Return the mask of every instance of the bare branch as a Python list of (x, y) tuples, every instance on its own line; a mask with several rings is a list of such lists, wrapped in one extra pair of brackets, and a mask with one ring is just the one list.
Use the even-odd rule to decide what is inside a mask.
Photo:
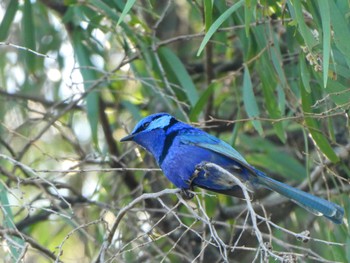
[(54, 260), (56, 259), (56, 257), (54, 253), (45, 247), (36, 242), (34, 239), (22, 233), (15, 229), (6, 229), (0, 226), (0, 236), (1, 236), (5, 239), (7, 239), (6, 236), (9, 235), (18, 237), (22, 239), (26, 242), (30, 244), (31, 246), (32, 247), (36, 249), (48, 257)]

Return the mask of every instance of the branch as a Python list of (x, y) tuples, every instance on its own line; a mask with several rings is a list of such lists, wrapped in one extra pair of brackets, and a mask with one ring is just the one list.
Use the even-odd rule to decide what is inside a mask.
[[(239, 179), (229, 172), (221, 167), (213, 163), (205, 163), (203, 169), (214, 169), (218, 171), (234, 182), (236, 186), (237, 184), (241, 188), (243, 193), (252, 224), (254, 231), (260, 247), (266, 255), (269, 255), (281, 261), (283, 261), (282, 257), (272, 252), (266, 245), (263, 240), (262, 234), (257, 224), (257, 215), (255, 211), (251, 202), (250, 195), (245, 184), (242, 183)], [(211, 228), (210, 229), (213, 236), (217, 241), (218, 244), (220, 244), (219, 249), (221, 246), (225, 249), (222, 254), (224, 259), (228, 262), (227, 256), (226, 252), (227, 246), (221, 239), (219, 239), (215, 231)], [(206, 218), (209, 228), (212, 224), (208, 223), (209, 219), (204, 210), (201, 206), (200, 209), (207, 218)]]
[(115, 233), (121, 221), (127, 212), (132, 209), (135, 205), (147, 199), (154, 199), (164, 195), (171, 194), (176, 194), (180, 192), (182, 190), (178, 189), (166, 189), (156, 193), (147, 193), (143, 194), (134, 200), (122, 209), (118, 213), (111, 229), (106, 235), (104, 239), (104, 241), (100, 249), (99, 255), (97, 257), (94, 263), (105, 262), (105, 254), (107, 250), (111, 244), (112, 241)]
[[(166, 77), (166, 72), (161, 61), (157, 51), (158, 49), (157, 42), (156, 44), (157, 38), (156, 36), (157, 30), (160, 24), (164, 19), (168, 11), (171, 6), (172, 1), (168, 0), (166, 5), (162, 13), (157, 21), (153, 27), (152, 42), (151, 48), (154, 54), (154, 57), (158, 66), (160, 72), (161, 78), (164, 84), (167, 91), (176, 99), (176, 95), (167, 76)], [(174, 100), (177, 105), (177, 107), (186, 118), (188, 118), (182, 106), (178, 101), (179, 100)], [(172, 106), (168, 103), (167, 107), (171, 107)], [(164, 96), (162, 93), (160, 94)]]
[[(51, 118), (41, 131), (23, 147), (21, 151), (18, 155), (16, 159), (20, 161), (31, 146), (31, 145), (42, 137), (56, 121), (67, 113), (72, 109), (91, 92), (94, 90), (106, 81), (108, 81), (110, 77), (110, 75), (117, 71), (123, 66), (127, 64), (131, 61), (135, 59), (135, 57), (131, 57), (129, 58), (124, 60), (118, 65), (113, 69), (94, 81), (89, 88), (79, 95), (80, 95), (77, 99), (73, 100), (73, 97), (71, 102), (65, 106), (61, 112), (54, 116), (51, 116)], [(61, 102), (56, 104), (56, 107), (63, 103)], [(63, 101), (66, 103), (66, 100)]]
[[(27, 101), (31, 101), (42, 104), (43, 105), (47, 107), (55, 107), (59, 109), (61, 109), (68, 105), (68, 103), (64, 101), (58, 104), (58, 103), (54, 101), (50, 101), (40, 97), (37, 95), (22, 94), (17, 92), (15, 93), (11, 93), (7, 92), (1, 88), (0, 89), (0, 95), (6, 97), (10, 99), (21, 100)], [(77, 110), (84, 111), (84, 109), (82, 106), (78, 105), (75, 105), (71, 108)]]
[[(117, 158), (111, 158), (111, 164), (110, 164), (112, 168), (122, 168), (125, 166), (117, 159), (120, 155), (113, 136), (113, 132), (109, 124), (108, 119), (106, 113), (106, 106), (104, 100), (103, 100), (100, 95), (99, 100), (99, 116), (102, 127), (104, 134), (108, 147), (109, 154), (112, 156), (117, 157)], [(125, 183), (131, 191), (137, 188), (139, 184), (138, 183), (133, 174), (129, 171), (125, 171), (125, 173), (123, 179)]]
[(56, 257), (54, 253), (45, 247), (41, 245), (32, 238), (22, 233), (15, 229), (7, 229), (0, 226), (0, 236), (1, 236), (5, 239), (7, 239), (7, 237), (5, 236), (9, 235), (17, 237), (22, 239), (26, 242), (28, 243), (34, 248), (41, 252), (45, 255), (54, 260), (56, 260)]
[(55, 187), (54, 183), (51, 182), (47, 180), (39, 175), (30, 167), (8, 156), (1, 154), (0, 153), (0, 158), (4, 159), (12, 163), (16, 166), (20, 167), (26, 172), (30, 174), (35, 176), (35, 177), (39, 178), (44, 182), (54, 189), (60, 199), (64, 202), (71, 208), (70, 205), (60, 193), (58, 189)]

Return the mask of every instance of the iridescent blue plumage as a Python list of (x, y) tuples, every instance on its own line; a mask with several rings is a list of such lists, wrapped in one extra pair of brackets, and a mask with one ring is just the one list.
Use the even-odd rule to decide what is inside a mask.
[(253, 189), (259, 187), (264, 187), (277, 192), (282, 195), (290, 199), (311, 212), (318, 215), (323, 215), (335, 223), (341, 224), (344, 213), (343, 208), (331, 202), (317, 197), (277, 181), (269, 177), (249, 164), (237, 151), (228, 144), (213, 136), (199, 129), (177, 120), (167, 113), (158, 113), (146, 117), (139, 122), (129, 136), (124, 137), (121, 141), (133, 141), (142, 146), (152, 154), (168, 179), (177, 187), (186, 190), (196, 186), (216, 192), (236, 196), (241, 196), (241, 189), (219, 171), (212, 169), (205, 171), (199, 168), (207, 162), (216, 164), (225, 169), (241, 180), (248, 183)]

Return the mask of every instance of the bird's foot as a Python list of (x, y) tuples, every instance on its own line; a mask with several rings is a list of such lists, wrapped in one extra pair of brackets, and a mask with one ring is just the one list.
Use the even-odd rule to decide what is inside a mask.
[(207, 164), (209, 163), (204, 161), (200, 163), (195, 166), (195, 170), (192, 176), (193, 179), (192, 180), (197, 177), (199, 173), (203, 171), (204, 173), (205, 178), (207, 175)]
[(201, 162), (200, 164), (196, 165), (195, 169), (192, 175), (188, 181), (189, 188), (192, 190), (193, 188), (193, 182), (198, 176), (200, 172), (204, 171), (204, 176), (206, 176), (206, 167), (205, 167), (207, 163), (208, 162)]
[(184, 199), (188, 200), (193, 198), (194, 196), (195, 195), (191, 192), (193, 189), (193, 181), (198, 177), (201, 172), (205, 172), (204, 173), (205, 178), (207, 175), (207, 168), (206, 166), (208, 162), (204, 162), (204, 161), (196, 165), (194, 172), (188, 181), (188, 183), (189, 189), (182, 189), (181, 194)]
[(189, 200), (193, 198), (194, 196), (194, 192), (193, 194), (192, 189), (181, 189), (181, 192), (180, 193), (182, 197), (186, 200)]

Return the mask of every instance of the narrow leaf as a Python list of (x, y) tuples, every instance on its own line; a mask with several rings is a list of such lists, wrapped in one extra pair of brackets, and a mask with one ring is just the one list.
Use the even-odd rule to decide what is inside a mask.
[(302, 179), (305, 179), (306, 172), (302, 165), (293, 158), (285, 154), (280, 151), (273, 151), (275, 152), (268, 151), (270, 152), (258, 153), (249, 155), (248, 162), (255, 166), (259, 166), (269, 170), (270, 171), (279, 174), (285, 178), (286, 178), (298, 181), (302, 181)]
[(133, 118), (133, 119), (137, 120), (141, 120), (142, 118), (141, 114), (140, 113), (140, 109), (131, 102), (127, 100), (122, 100), (121, 103), (123, 106), (125, 108), (132, 114)]
[(310, 83), (310, 74), (306, 65), (305, 58), (303, 55), (300, 55), (299, 58), (300, 71), (302, 83), (303, 83), (303, 88), (309, 93), (311, 92)]
[(199, 97), (195, 86), (191, 78), (183, 64), (179, 58), (168, 48), (163, 47), (159, 49), (159, 53), (161, 57), (162, 61), (164, 61), (170, 68), (176, 77), (179, 83), (184, 90), (191, 105), (192, 106), (194, 106), (197, 102)]
[[(300, 0), (294, 0), (290, 2), (286, 2), (289, 4), (288, 6), (295, 12), (290, 12), (296, 16), (292, 18), (296, 20), (299, 30), (299, 31), (302, 36), (304, 40), (306, 45), (307, 45), (309, 50), (311, 51), (313, 47), (317, 45), (317, 41), (316, 40), (313, 36), (310, 29), (306, 24), (302, 10), (302, 5)], [(291, 4), (288, 3), (293, 3)]]
[[(243, 85), (243, 100), (247, 114), (250, 118), (254, 118), (259, 116), (259, 111), (255, 96), (253, 90), (252, 84), (248, 67), (246, 65), (244, 70)], [(263, 134), (263, 130), (260, 121), (256, 120), (252, 120), (253, 125), (254, 127), (259, 133), (261, 135)]]
[[(265, 106), (269, 114), (272, 119), (278, 119), (283, 118), (275, 95), (275, 88), (278, 82), (277, 83), (276, 75), (271, 66), (269, 67), (265, 66), (270, 63), (266, 55), (263, 55), (260, 60), (257, 64), (259, 74), (262, 85), (265, 102)], [(282, 122), (278, 121), (273, 124), (274, 129), (279, 138), (284, 143), (286, 139), (285, 134)], [(279, 64), (279, 61), (274, 62)], [(270, 51), (273, 53), (273, 50)], [(283, 74), (283, 71), (280, 73)]]
[[(2, 221), (2, 226), (9, 229), (16, 229), (14, 218), (11, 208), (11, 204), (9, 203), (7, 190), (4, 186), (3, 182), (0, 182), (0, 203), (2, 211), (3, 216)], [(18, 249), (18, 245), (22, 245), (25, 243), (19, 238), (15, 237), (14, 239), (17, 243), (17, 244), (10, 242), (6, 242), (7, 245), (10, 249), (12, 255), (14, 260), (19, 260), (20, 256), (20, 252)], [(2, 241), (5, 242), (6, 238)]]
[(204, 0), (204, 7), (205, 23), (205, 27), (207, 32), (212, 24), (212, 11), (213, 7), (212, 4), (212, 0)]
[[(22, 29), (24, 46), (32, 50), (36, 50), (35, 35), (35, 29), (33, 20), (32, 9), (32, 4), (30, 0), (25, 0), (24, 5), (22, 22), (23, 30)], [(30, 72), (34, 72), (35, 69), (36, 57), (32, 52), (26, 51), (25, 52), (25, 59), (27, 67)]]
[(286, 100), (286, 96), (284, 90), (281, 86), (282, 85), (278, 84), (276, 86), (278, 101), (278, 107), (281, 113), (284, 113), (285, 112)]
[[(118, 19), (118, 26), (119, 24), (121, 21), (122, 23), (122, 19), (120, 19), (122, 17), (118, 17), (118, 16), (114, 10), (109, 6), (107, 4), (100, 0), (89, 0), (89, 3), (90, 1), (92, 5), (97, 7), (105, 12), (105, 14), (109, 16), (109, 17), (115, 21), (117, 21)], [(111, 2), (113, 2), (112, 0)], [(120, 20), (120, 22), (119, 21)]]
[(207, 104), (209, 98), (213, 93), (217, 84), (215, 83), (211, 83), (207, 89), (205, 90), (192, 109), (190, 113), (189, 117), (191, 121), (195, 121), (197, 120), (200, 113)]
[(329, 66), (330, 50), (330, 45), (331, 39), (330, 41), (331, 34), (330, 13), (328, 0), (321, 0), (317, 2), (319, 6), (321, 16), (323, 35), (323, 83), (325, 89), (327, 85), (328, 73)]
[[(263, 83), (263, 92), (265, 101), (265, 105), (270, 117), (273, 119), (281, 119), (282, 117), (280, 110), (279, 110), (277, 102), (274, 93), (274, 87), (266, 84), (267, 83)], [(284, 130), (283, 123), (280, 121), (273, 123), (274, 130), (281, 141), (284, 142), (286, 141), (285, 131)]]
[(18, 9), (18, 1), (16, 0), (11, 0), (8, 5), (6, 12), (1, 22), (0, 27), (0, 41), (4, 41), (7, 38), (11, 24), (12, 24), (13, 20)]
[[(349, 249), (350, 245), (350, 236), (348, 235), (346, 239), (346, 247), (348, 247)], [(348, 262), (350, 262), (350, 250), (347, 249), (346, 252), (346, 257)], [(349, 218), (348, 219), (349, 221)]]
[(131, 9), (135, 3), (137, 1), (135, 0), (128, 0), (126, 3), (121, 15), (120, 16), (118, 21), (117, 24), (118, 25), (123, 21), (125, 17)]
[[(82, 41), (82, 34), (78, 31), (73, 33), (73, 45), (76, 56), (80, 66), (80, 71), (84, 80), (84, 87), (85, 91), (89, 90), (93, 81), (97, 79), (95, 71), (91, 70), (93, 66), (90, 60), (90, 55), (87, 49), (84, 45)], [(97, 136), (98, 118), (99, 104), (98, 93), (94, 92), (90, 92), (86, 97), (87, 113), (88, 119), (90, 124), (92, 135), (93, 140), (96, 145), (97, 143)]]
[(249, 36), (250, 24), (255, 13), (257, 4), (257, 0), (246, 0), (245, 3), (244, 12), (245, 20), (244, 18), (245, 24), (245, 32), (247, 37)]
[(326, 88), (326, 92), (331, 95), (330, 96), (334, 103), (335, 103), (340, 106), (344, 106), (344, 105), (349, 103), (350, 99), (350, 94), (349, 89), (348, 87), (341, 84), (340, 82), (336, 81), (330, 79)]
[(239, 1), (233, 5), (228, 9), (212, 24), (201, 43), (199, 49), (197, 53), (197, 56), (199, 56), (210, 39), (217, 30), (221, 25), (223, 23), (227, 20), (229, 16), (230, 16), (239, 8), (243, 5), (244, 1), (245, 0), (241, 0)]
[(287, 86), (288, 86), (286, 77), (284, 73), (283, 64), (283, 60), (279, 47), (280, 47), (276, 34), (272, 34), (274, 35), (274, 47), (273, 45), (270, 49), (270, 53), (274, 68), (277, 73), (278, 77), (278, 81), (281, 83), (283, 88), (287, 88)]
[[(335, 163), (339, 161), (339, 158), (335, 153), (328, 141), (328, 140), (323, 134), (320, 129), (320, 126), (318, 122), (313, 117), (309, 117), (305, 116), (305, 122), (308, 128), (310, 134), (315, 143), (324, 155), (331, 161)], [(302, 100), (302, 108), (304, 113), (312, 113), (312, 109), (311, 108), (313, 104), (313, 102), (311, 98), (311, 94), (307, 93), (304, 88), (300, 88)]]
[(247, 152), (255, 152), (252, 154), (246, 155), (248, 162), (255, 166), (264, 167), (268, 171), (272, 172), (277, 173), (286, 178), (293, 180), (298, 180), (300, 181), (305, 178), (306, 170), (303, 165), (290, 155), (280, 150), (279, 146), (261, 137), (254, 137), (248, 136), (244, 134), (239, 134), (239, 142), (250, 150)]
[(335, 3), (334, 1), (329, 1), (329, 10), (331, 14), (332, 22), (332, 26), (334, 33), (334, 42), (337, 47), (343, 54), (347, 59), (348, 60), (350, 60), (350, 47), (349, 43), (350, 35), (350, 31), (348, 25), (348, 23), (341, 11)]

